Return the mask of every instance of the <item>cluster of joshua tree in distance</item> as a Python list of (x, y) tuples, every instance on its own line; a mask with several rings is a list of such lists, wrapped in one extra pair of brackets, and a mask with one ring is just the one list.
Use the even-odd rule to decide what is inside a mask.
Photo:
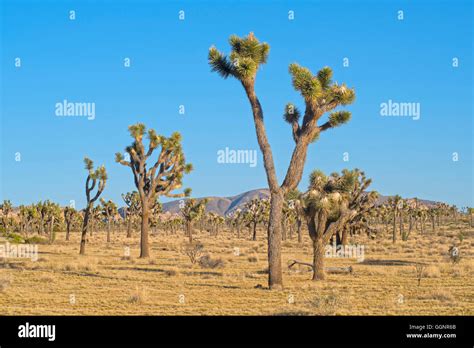
[[(48, 201), (19, 207), (17, 220), (13, 219), (11, 201), (5, 200), (0, 206), (2, 215), (1, 225), (4, 233), (17, 231), (24, 240), (35, 241), (29, 234), (35, 229), (39, 237), (47, 234), (49, 243), (54, 243), (56, 230), (65, 227), (67, 242), (72, 230), (80, 230), (81, 234), (79, 254), (86, 254), (87, 233), (92, 234), (95, 224), (105, 224), (108, 244), (111, 240), (111, 231), (116, 227), (123, 227), (127, 237), (132, 237), (133, 226), (139, 221), (140, 231), (140, 258), (150, 258), (149, 228), (159, 228), (168, 234), (175, 234), (182, 228), (189, 241), (189, 245), (193, 245), (193, 226), (199, 226), (200, 233), (205, 229), (212, 235), (217, 236), (221, 228), (227, 224), (231, 234), (241, 239), (244, 227), (248, 228), (250, 240), (258, 239), (257, 226), (263, 226), (267, 231), (268, 255), (268, 285), (270, 289), (283, 289), (281, 253), (282, 242), (296, 235), (298, 243), (302, 243), (303, 226), (307, 229), (312, 243), (313, 257), (313, 280), (325, 280), (324, 248), (330, 242), (346, 246), (349, 236), (363, 233), (372, 238), (379, 232), (379, 226), (392, 233), (393, 244), (399, 239), (407, 241), (414, 229), (426, 234), (426, 224), (431, 223), (432, 231), (449, 218), (457, 219), (460, 213), (456, 207), (441, 203), (427, 205), (417, 199), (404, 199), (399, 196), (390, 197), (384, 204), (378, 203), (379, 193), (369, 190), (371, 180), (358, 168), (328, 175), (316, 170), (311, 173), (307, 190), (301, 193), (297, 188), (301, 181), (309, 145), (319, 139), (320, 133), (344, 124), (350, 120), (351, 112), (334, 109), (353, 103), (356, 92), (344, 84), (340, 85), (332, 81), (332, 70), (326, 66), (314, 74), (308, 69), (294, 63), (289, 65), (293, 86), (303, 97), (304, 112), (290, 102), (284, 107), (283, 118), (290, 125), (294, 148), (283, 182), (278, 182), (271, 148), (266, 134), (263, 109), (255, 91), (256, 76), (260, 66), (267, 62), (270, 47), (251, 34), (245, 37), (230, 36), (231, 53), (227, 56), (211, 46), (207, 59), (212, 70), (225, 78), (232, 77), (240, 81), (250, 103), (257, 139), (263, 158), (270, 199), (254, 199), (224, 217), (206, 210), (207, 199), (186, 199), (180, 203), (180, 214), (163, 220), (160, 197), (188, 198), (192, 191), (188, 188), (177, 194), (181, 188), (184, 175), (192, 171), (192, 165), (186, 162), (181, 143), (181, 136), (177, 131), (168, 137), (162, 135), (140, 123), (128, 126), (133, 143), (125, 148), (126, 157), (119, 151), (115, 156), (115, 162), (131, 169), (136, 190), (121, 195), (126, 207), (119, 209), (115, 202), (101, 198), (108, 179), (105, 166), (95, 167), (93, 161), (86, 157), (84, 161), (87, 174), (85, 184), (86, 206), (81, 212), (72, 207), (61, 208), (58, 204)], [(474, 226), (473, 218), (474, 208), (466, 208), (465, 213), (470, 215), (470, 226)], [(320, 122), (324, 114), (328, 116), (326, 122)]]

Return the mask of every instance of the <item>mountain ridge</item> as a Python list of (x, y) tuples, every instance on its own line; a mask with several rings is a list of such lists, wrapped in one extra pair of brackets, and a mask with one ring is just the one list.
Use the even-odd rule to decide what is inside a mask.
[[(236, 195), (223, 197), (213, 196), (194, 198), (198, 201), (207, 198), (208, 202), (206, 209), (207, 212), (213, 212), (222, 216), (226, 216), (233, 211), (244, 206), (246, 202), (256, 198), (261, 199), (266, 199), (271, 197), (268, 189), (263, 188), (261, 189), (250, 190)], [(179, 203), (182, 200), (174, 200), (169, 202), (163, 203), (163, 213), (177, 214), (180, 212)], [(393, 196), (386, 196), (380, 195), (380, 196), (376, 204), (378, 205), (382, 204)], [(435, 201), (419, 199), (420, 202), (429, 206), (438, 203)]]

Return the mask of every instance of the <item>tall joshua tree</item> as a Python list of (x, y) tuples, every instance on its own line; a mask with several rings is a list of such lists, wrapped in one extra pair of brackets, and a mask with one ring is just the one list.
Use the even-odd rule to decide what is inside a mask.
[[(141, 206), (141, 247), (140, 258), (149, 258), (148, 228), (149, 230), (149, 215), (150, 203), (155, 202), (157, 198), (161, 196), (174, 197), (184, 197), (190, 195), (190, 189), (186, 189), (182, 194), (172, 194), (171, 191), (178, 189), (182, 186), (183, 173), (189, 173), (192, 169), (192, 164), (186, 164), (184, 155), (181, 145), (181, 135), (177, 132), (173, 133), (169, 138), (161, 135), (157, 135), (155, 130), (151, 129), (147, 131), (149, 140), (148, 151), (143, 143), (143, 138), (146, 133), (146, 128), (144, 124), (138, 123), (129, 127), (129, 131), (131, 136), (134, 140), (132, 144), (126, 148), (126, 152), (129, 154), (130, 160), (125, 160), (121, 153), (116, 153), (116, 162), (131, 168), (134, 178), (134, 182), (139, 193)], [(147, 161), (156, 149), (161, 149), (156, 162), (149, 168), (147, 168)]]
[(193, 243), (192, 227), (192, 223), (202, 217), (205, 211), (206, 206), (208, 202), (207, 198), (199, 201), (195, 199), (189, 199), (185, 201), (184, 205), (181, 209), (181, 214), (185, 222), (186, 233), (189, 239), (189, 243)]
[[(105, 167), (101, 166), (94, 170), (94, 166), (93, 161), (86, 157), (84, 158), (85, 168), (88, 172), (85, 188), (87, 203), (86, 207), (84, 211), (84, 215), (81, 238), (80, 249), (80, 255), (84, 255), (86, 247), (86, 239), (88, 228), (89, 219), (95, 202), (99, 197), (102, 193), (105, 188), (106, 183), (107, 179), (107, 175)], [(92, 196), (94, 189), (96, 189), (96, 193)]]
[[(251, 33), (246, 37), (239, 37), (232, 35), (229, 40), (231, 52), (228, 58), (214, 47), (210, 48), (208, 58), (212, 71), (219, 73), (223, 78), (233, 77), (240, 81), (245, 91), (252, 110), (258, 143), (263, 156), (264, 165), (271, 196), (271, 205), (268, 234), (269, 288), (281, 289), (283, 285), (281, 262), (281, 244), (282, 234), (281, 223), (284, 198), (286, 193), (296, 188), (301, 180), (309, 144), (315, 141), (320, 133), (350, 121), (351, 114), (347, 111), (333, 111), (337, 106), (351, 104), (355, 98), (354, 90), (332, 82), (332, 70), (328, 67), (324, 67), (314, 76), (309, 69), (294, 63), (289, 65), (289, 71), (292, 77), (293, 86), (303, 97), (305, 108), (302, 121), (300, 121), (301, 114), (297, 107), (290, 103), (286, 105), (284, 116), (285, 121), (291, 125), (293, 139), (295, 143), (292, 156), (283, 183), (279, 185), (275, 169), (272, 151), (267, 136), (264, 123), (263, 109), (255, 91), (256, 76), (259, 67), (267, 62), (270, 46), (266, 43), (262, 43)], [(331, 112), (326, 122), (318, 126), (318, 122), (327, 112)]]

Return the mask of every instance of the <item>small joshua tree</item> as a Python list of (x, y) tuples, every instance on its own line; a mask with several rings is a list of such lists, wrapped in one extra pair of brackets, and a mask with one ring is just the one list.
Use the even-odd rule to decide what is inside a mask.
[(44, 221), (46, 224), (48, 228), (49, 240), (50, 243), (53, 243), (55, 239), (55, 235), (54, 228), (55, 222), (59, 222), (61, 218), (61, 210), (59, 205), (55, 203), (48, 200), (44, 203), (43, 209), (44, 215)]
[(106, 219), (107, 225), (107, 243), (110, 243), (110, 235), (111, 223), (113, 220), (118, 211), (117, 206), (114, 202), (110, 200), (106, 201), (102, 198), (100, 200), (101, 204), (101, 208), (102, 214)]
[[(294, 104), (287, 104), (284, 113), (284, 120), (290, 124), (292, 137), (295, 143), (291, 160), (282, 184), (278, 183), (272, 152), (265, 129), (263, 109), (255, 90), (256, 75), (259, 67), (267, 62), (270, 47), (266, 42), (261, 43), (251, 32), (247, 37), (240, 37), (233, 35), (228, 39), (232, 50), (228, 57), (212, 46), (209, 51), (208, 58), (212, 71), (216, 72), (224, 78), (232, 77), (240, 81), (251, 106), (258, 144), (263, 155), (264, 165), (271, 196), (271, 206), (268, 227), (268, 250), (269, 276), (268, 281), (270, 289), (282, 289), (283, 285), (281, 262), (282, 216), (284, 197), (289, 191), (296, 189), (301, 180), (307, 155), (308, 146), (317, 139), (322, 132), (339, 126), (349, 121), (351, 113), (347, 111), (333, 111), (336, 107), (351, 104), (355, 98), (355, 92), (344, 84), (340, 85), (332, 82), (332, 70), (328, 67), (322, 68), (317, 74), (313, 74), (310, 70), (295, 63), (290, 64), (289, 71), (292, 77), (293, 87), (302, 95), (305, 106), (303, 115)], [(317, 125), (325, 113), (329, 113), (327, 121)]]
[(141, 207), (140, 206), (140, 197), (137, 191), (133, 191), (131, 192), (127, 192), (126, 194), (122, 194), (122, 198), (127, 206), (125, 211), (125, 215), (127, 223), (127, 238), (131, 238), (132, 234), (131, 229), (134, 218), (139, 215)]
[(73, 223), (77, 216), (78, 215), (76, 209), (72, 208), (74, 207), (66, 206), (68, 207), (65, 207), (63, 212), (66, 225), (66, 241), (69, 241), (70, 237), (70, 231), (72, 223)]
[(202, 217), (205, 211), (206, 206), (208, 201), (207, 199), (203, 199), (199, 201), (195, 199), (189, 199), (185, 201), (184, 205), (181, 209), (181, 214), (185, 222), (186, 233), (189, 239), (190, 244), (193, 242), (192, 223)]
[(333, 236), (343, 230), (344, 226), (349, 223), (362, 212), (362, 206), (361, 201), (363, 198), (363, 188), (368, 187), (364, 183), (365, 178), (358, 169), (352, 171), (343, 170), (341, 175), (337, 173), (333, 173), (329, 177), (320, 171), (314, 171), (310, 177), (310, 184), (308, 190), (303, 196), (303, 209), (305, 216), (309, 233), (313, 246), (313, 280), (321, 280), (325, 279), (324, 265), (324, 254), (325, 246)]
[(2, 223), (5, 229), (6, 232), (9, 224), (8, 221), (8, 218), (12, 210), (12, 205), (10, 201), (11, 200), (4, 200), (2, 204), (0, 204), (0, 208), (2, 211)]
[[(129, 126), (129, 132), (134, 141), (125, 149), (131, 159), (125, 160), (121, 153), (116, 153), (116, 162), (131, 168), (134, 178), (134, 182), (140, 196), (141, 210), (141, 245), (140, 258), (146, 258), (150, 256), (148, 237), (150, 204), (155, 201), (159, 196), (176, 197), (184, 197), (190, 195), (190, 189), (186, 189), (182, 194), (171, 194), (173, 190), (179, 189), (182, 185), (183, 173), (189, 173), (192, 169), (192, 164), (186, 164), (181, 145), (181, 137), (179, 133), (175, 132), (168, 138), (161, 135), (157, 135), (155, 130), (152, 129), (148, 130), (149, 145), (147, 151), (143, 142), (143, 138), (146, 133), (146, 128), (144, 124), (139, 123)], [(147, 169), (147, 161), (158, 148), (160, 152), (155, 163)]]
[(302, 226), (304, 218), (304, 212), (302, 208), (302, 194), (299, 190), (295, 190), (289, 191), (286, 197), (288, 204), (288, 208), (292, 209), (295, 215), (297, 230), (298, 243), (302, 243)]
[(253, 199), (244, 205), (244, 214), (246, 223), (252, 225), (252, 240), (256, 242), (257, 232), (257, 225), (264, 221), (265, 216), (265, 212), (267, 205), (264, 200), (257, 199)]
[(401, 210), (403, 206), (403, 201), (401, 197), (402, 196), (396, 195), (394, 197), (390, 197), (387, 203), (390, 208), (391, 208), (393, 216), (392, 219), (393, 219), (392, 224), (392, 242), (396, 244), (397, 238), (397, 217), (402, 218), (401, 215)]
[[(80, 251), (80, 255), (85, 255), (86, 245), (86, 238), (88, 229), (89, 219), (95, 202), (104, 191), (107, 179), (107, 175), (105, 167), (101, 166), (94, 170), (94, 166), (93, 161), (86, 157), (84, 160), (85, 168), (88, 172), (85, 188), (87, 202), (86, 207), (84, 211), (84, 216), (81, 235)], [(92, 196), (94, 189), (96, 189), (96, 193)]]

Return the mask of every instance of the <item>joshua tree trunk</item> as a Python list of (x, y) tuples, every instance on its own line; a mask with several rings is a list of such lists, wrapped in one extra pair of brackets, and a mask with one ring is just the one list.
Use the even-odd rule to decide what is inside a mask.
[(257, 223), (255, 220), (253, 223), (253, 231), (252, 240), (255, 241), (256, 241), (257, 229)]
[(80, 255), (85, 255), (86, 245), (86, 240), (88, 228), (89, 218), (91, 211), (91, 205), (88, 205), (85, 211), (83, 224), (82, 229), (81, 239), (80, 248)]
[(107, 243), (110, 243), (110, 222), (111, 221), (107, 220)]
[(66, 222), (66, 241), (69, 241), (70, 237), (70, 228), (71, 222)]
[(403, 215), (402, 211), (400, 211), (399, 216), (399, 222), (400, 236), (402, 236), (404, 232), (404, 227), (403, 223), (404, 223), (403, 219)]
[(148, 203), (145, 197), (141, 202), (142, 204), (142, 211), (141, 232), (141, 247), (140, 258), (148, 258), (149, 256), (149, 251), (148, 232), (149, 212)]
[(49, 235), (50, 241), (50, 243), (53, 243), (55, 238), (53, 230), (54, 228), (54, 220), (55, 220), (54, 216), (52, 216), (50, 222), (49, 231), (50, 237)]
[(281, 223), (282, 227), (281, 225), (282, 231), (282, 239), (284, 242), (287, 238), (287, 231), (285, 223), (282, 221)]
[(188, 235), (189, 239), (189, 243), (192, 243), (193, 242), (192, 229), (191, 223), (190, 221), (186, 221), (186, 231)]
[(393, 229), (392, 233), (393, 231), (392, 240), (394, 244), (397, 240), (396, 222), (396, 218), (397, 214), (396, 215), (396, 210), (394, 210), (393, 219)]
[(131, 224), (132, 226), (131, 220), (132, 219), (128, 218), (127, 227), (127, 238), (131, 238), (132, 237)]
[(282, 213), (284, 197), (283, 192), (278, 183), (271, 148), (267, 137), (263, 119), (263, 113), (261, 105), (255, 93), (254, 86), (254, 79), (249, 83), (242, 83), (245, 90), (251, 106), (258, 143), (263, 156), (265, 170), (270, 190), (270, 216), (268, 228), (268, 252), (269, 274), (268, 284), (271, 289), (283, 289), (283, 284), (281, 261), (281, 240), (282, 236), (281, 225)]
[(297, 229), (298, 239), (298, 243), (302, 243), (302, 222), (299, 218), (297, 221)]
[(348, 232), (345, 228), (341, 233), (342, 237), (341, 238), (341, 244), (344, 246), (348, 244), (347, 241), (348, 243)]
[(313, 275), (312, 280), (315, 281), (320, 280), (324, 280), (325, 278), (324, 265), (324, 253), (325, 247), (322, 240), (318, 238), (312, 241), (313, 247)]
[(268, 251), (269, 273), (269, 287), (277, 289), (283, 287), (281, 260), (281, 237), (282, 233), (281, 228), (281, 221), (284, 198), (282, 192), (272, 194), (271, 198), (270, 211), (270, 216), (268, 230)]

